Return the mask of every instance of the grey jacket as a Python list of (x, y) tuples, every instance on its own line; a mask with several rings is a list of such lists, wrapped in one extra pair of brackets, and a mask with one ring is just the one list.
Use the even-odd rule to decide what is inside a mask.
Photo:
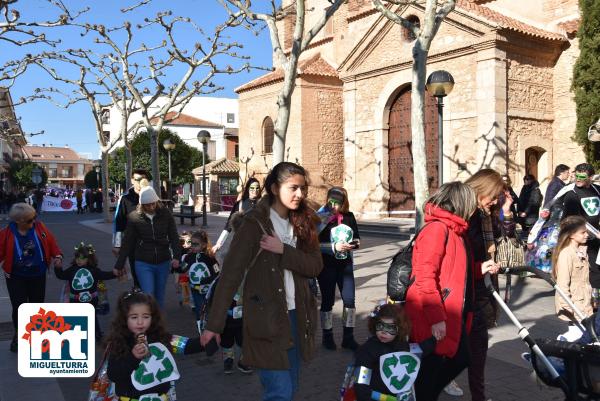
[(152, 220), (143, 213), (136, 210), (130, 213), (127, 217), (127, 224), (115, 268), (121, 270), (124, 266), (125, 260), (129, 254), (131, 249), (135, 247), (135, 259), (144, 262), (151, 264), (157, 264), (174, 259), (180, 259), (181, 255), (181, 248), (179, 242), (179, 237), (175, 221), (170, 211), (166, 208), (158, 208), (154, 217)]

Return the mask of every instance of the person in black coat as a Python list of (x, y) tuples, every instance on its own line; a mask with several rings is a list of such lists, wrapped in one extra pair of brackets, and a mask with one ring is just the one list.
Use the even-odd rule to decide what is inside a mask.
[[(127, 226), (127, 216), (136, 209), (139, 202), (139, 193), (141, 189), (141, 182), (148, 179), (149, 175), (147, 171), (143, 169), (134, 169), (132, 174), (131, 181), (133, 185), (126, 194), (121, 197), (115, 212), (113, 230), (113, 253), (115, 256), (119, 254), (123, 234)], [(130, 268), (134, 283), (134, 287), (139, 287), (139, 281), (135, 272), (135, 248), (132, 246), (128, 259)]]
[(354, 339), (353, 332), (355, 321), (355, 289), (353, 256), (352, 251), (359, 247), (360, 237), (355, 217), (349, 210), (348, 196), (346, 190), (340, 187), (332, 187), (327, 194), (327, 202), (317, 213), (322, 221), (319, 227), (319, 238), (324, 267), (317, 278), (322, 295), (321, 310), (321, 317), (323, 333), (323, 346), (328, 349), (333, 350), (337, 348), (333, 338), (332, 309), (335, 302), (335, 287), (339, 289), (344, 304), (343, 315), (344, 333), (342, 347), (353, 350), (357, 349), (358, 345)]
[(533, 175), (528, 174), (524, 178), (524, 185), (521, 190), (519, 197), (519, 223), (521, 224), (523, 237), (526, 238), (531, 228), (535, 223), (539, 216), (539, 211), (542, 204), (542, 195), (539, 188), (539, 184)]
[(558, 164), (555, 169), (554, 175), (547, 188), (544, 199), (544, 203), (543, 207), (546, 208), (548, 203), (552, 200), (561, 189), (565, 186), (570, 174), (570, 170), (569, 166), (562, 164)]

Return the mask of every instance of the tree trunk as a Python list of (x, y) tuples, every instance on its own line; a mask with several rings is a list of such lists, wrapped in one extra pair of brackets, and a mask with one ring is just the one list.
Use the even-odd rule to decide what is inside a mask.
[(291, 92), (288, 97), (281, 93), (278, 98), (278, 112), (275, 124), (274, 131), (273, 154), (273, 161), (272, 167), (285, 160), (285, 147), (286, 135), (289, 123), (290, 114)]
[(411, 120), (412, 142), (412, 152), (414, 175), (414, 185), (416, 218), (415, 223), (416, 229), (422, 226), (424, 221), (423, 210), (424, 203), (429, 196), (428, 189), (425, 139), (424, 126), (424, 97), (426, 78), (426, 69), (427, 51), (423, 49), (421, 42), (417, 40), (413, 48), (412, 86), (411, 97)]
[(108, 152), (103, 150), (101, 157), (102, 177), (103, 199), (103, 203), (104, 221), (109, 224), (112, 220), (110, 211), (109, 184)]
[(124, 193), (132, 186), (131, 179), (133, 169), (132, 162), (132, 155), (131, 148), (130, 144), (126, 143), (125, 146), (125, 188), (123, 191)]
[(161, 197), (161, 185), (160, 176), (159, 166), (158, 137), (158, 131), (152, 127), (147, 127), (147, 131), (150, 136), (151, 158), (151, 172), (153, 180), (153, 187), (159, 197)]

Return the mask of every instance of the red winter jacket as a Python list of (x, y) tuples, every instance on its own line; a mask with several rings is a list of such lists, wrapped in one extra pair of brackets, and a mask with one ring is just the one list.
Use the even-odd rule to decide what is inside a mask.
[[(50, 267), (51, 259), (54, 257), (62, 254), (54, 236), (41, 221), (35, 221), (34, 227), (44, 252), (44, 259), (48, 267)], [(14, 236), (8, 225), (0, 231), (0, 263), (2, 263), (3, 270), (9, 275), (12, 271), (12, 265), (14, 257), (15, 241)]]
[[(461, 218), (443, 209), (427, 204), (425, 208), (425, 222), (428, 223), (419, 234), (414, 245), (412, 261), (412, 276), (416, 279), (408, 289), (405, 308), (411, 321), (411, 341), (420, 342), (432, 336), (431, 325), (442, 321), (446, 322), (446, 337), (437, 343), (435, 353), (442, 356), (453, 357), (457, 350), (460, 338), (466, 290), (473, 292), (473, 287), (466, 289), (468, 264), (466, 259), (471, 257), (465, 248), (466, 232), (469, 224)], [(471, 313), (469, 312), (467, 318), (467, 330), (470, 331)], [(475, 280), (473, 276), (471, 283)]]

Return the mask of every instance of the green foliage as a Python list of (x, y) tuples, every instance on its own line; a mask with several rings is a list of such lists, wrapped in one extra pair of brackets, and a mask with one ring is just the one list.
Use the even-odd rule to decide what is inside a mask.
[[(163, 129), (160, 133), (158, 138), (159, 146), (159, 165), (161, 180), (168, 181), (168, 153), (161, 144), (168, 138), (176, 145), (175, 149), (171, 152), (171, 162), (173, 185), (178, 185), (186, 183), (190, 183), (194, 181), (192, 170), (197, 167), (202, 165), (202, 153), (197, 149), (184, 142), (179, 136), (168, 129)], [(132, 154), (133, 158), (132, 163), (133, 168), (143, 168), (151, 172), (151, 163), (150, 142), (149, 135), (144, 131), (140, 131), (131, 141)], [(109, 175), (111, 183), (125, 185), (125, 148), (119, 148), (110, 155), (109, 164)], [(207, 157), (206, 163), (210, 162)]]
[(100, 178), (100, 182), (102, 182), (102, 172), (98, 173), (97, 174), (94, 167), (93, 169), (88, 172), (84, 177), (84, 184), (86, 188), (93, 189), (97, 189), (99, 188), (98, 175), (99, 173)]
[(31, 189), (36, 187), (32, 180), (32, 171), (37, 165), (42, 171), (42, 181), (39, 186), (43, 188), (46, 184), (48, 179), (47, 172), (35, 163), (29, 160), (17, 160), (10, 163), (8, 174), (9, 179), (12, 185), (20, 189)]
[(600, 150), (598, 145), (590, 142), (587, 137), (588, 128), (600, 118), (600, 2), (596, 0), (580, 0), (579, 3), (582, 17), (577, 36), (579, 40), (580, 54), (574, 68), (572, 88), (575, 94), (577, 117), (576, 131), (573, 139), (583, 146), (588, 162), (592, 163), (596, 169), (600, 168)]

